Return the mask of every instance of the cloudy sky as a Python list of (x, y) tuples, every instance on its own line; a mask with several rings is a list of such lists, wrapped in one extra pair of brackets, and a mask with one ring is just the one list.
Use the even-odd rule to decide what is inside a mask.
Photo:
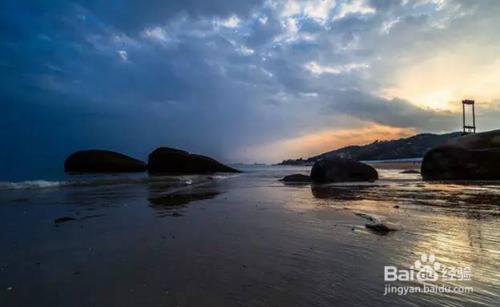
[(59, 160), (76, 149), (99, 148), (118, 150), (143, 159), (158, 145), (167, 145), (213, 156), (227, 162), (275, 162), (285, 158), (307, 156), (344, 145), (407, 136), (419, 132), (446, 132), (461, 129), (460, 99), (473, 97), (477, 102), (479, 130), (495, 129), (500, 123), (500, 1), (469, 0), (336, 0), (284, 1), (189, 0), (177, 1), (143, 0), (31, 1), (3, 0), (0, 5), (0, 134), (2, 141), (0, 152), (1, 169), (8, 171), (20, 164), (37, 165), (45, 159)]

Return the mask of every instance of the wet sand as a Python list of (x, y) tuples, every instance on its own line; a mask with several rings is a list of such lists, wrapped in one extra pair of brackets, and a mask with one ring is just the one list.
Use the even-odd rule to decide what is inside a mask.
[[(500, 298), (500, 186), (495, 183), (433, 184), (421, 182), (418, 174), (399, 174), (400, 170), (380, 170), (381, 180), (375, 183), (334, 185), (286, 185), (277, 180), (284, 175), (308, 169), (279, 168), (267, 171), (255, 171), (232, 177), (193, 181), (183, 187), (161, 182), (7, 191), (0, 191), (0, 306), (333, 306), (476, 305), (496, 306)], [(474, 292), (467, 294), (432, 294), (384, 295), (383, 266), (390, 265), (407, 268), (424, 252), (433, 252), (442, 263), (472, 267), (472, 280), (448, 283), (474, 287)], [(367, 229), (359, 212), (381, 217), (399, 230), (382, 236)], [(53, 223), (62, 216), (75, 219)]]

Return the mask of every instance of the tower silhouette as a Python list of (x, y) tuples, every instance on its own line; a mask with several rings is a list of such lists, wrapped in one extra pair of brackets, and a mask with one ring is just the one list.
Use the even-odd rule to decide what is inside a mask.
[[(462, 101), (463, 109), (463, 132), (464, 136), (465, 134), (476, 133), (475, 116), (475, 101), (473, 100), (467, 100), (467, 99)], [(470, 106), (472, 113), (472, 125), (468, 125), (466, 119), (466, 106)]]

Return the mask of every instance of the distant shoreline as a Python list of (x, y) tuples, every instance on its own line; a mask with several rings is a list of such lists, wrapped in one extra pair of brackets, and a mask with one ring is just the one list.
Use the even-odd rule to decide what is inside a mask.
[[(414, 169), (419, 170), (421, 166), (422, 160), (424, 158), (404, 158), (402, 159), (398, 159), (376, 160), (362, 160), (361, 162), (371, 165), (375, 168), (382, 169), (403, 169), (401, 170)], [(275, 164), (281, 166), (311, 166), (315, 163), (305, 163), (301, 164)]]
[(394, 140), (381, 141), (377, 141), (364, 145), (353, 145), (340, 148), (311, 157), (307, 158), (291, 159), (284, 160), (279, 164), (284, 165), (311, 165), (319, 159), (335, 156), (343, 158), (348, 158), (369, 163), (372, 161), (397, 160), (414, 160), (414, 157), (423, 157), (426, 152), (435, 147), (449, 142), (453, 139), (460, 136), (461, 132), (454, 132), (443, 134), (422, 133), (411, 137)]

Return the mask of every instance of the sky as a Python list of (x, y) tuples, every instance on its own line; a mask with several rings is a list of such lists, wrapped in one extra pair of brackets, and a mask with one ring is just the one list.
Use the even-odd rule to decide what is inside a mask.
[(3, 0), (0, 4), (0, 129), (0, 172), (7, 174), (19, 168), (48, 168), (53, 164), (62, 165), (65, 156), (76, 150), (94, 148), (115, 150), (143, 159), (157, 146), (170, 146), (212, 156), (225, 162), (277, 162), (283, 159), (306, 157), (343, 146), (404, 137), (423, 132), (442, 133), (461, 129), (461, 99), (475, 98), (478, 130), (498, 129), (500, 121), (500, 1), (490, 0), (351, 0), (266, 1), (206, 0), (163, 1), (157, 0), (67, 1)]

